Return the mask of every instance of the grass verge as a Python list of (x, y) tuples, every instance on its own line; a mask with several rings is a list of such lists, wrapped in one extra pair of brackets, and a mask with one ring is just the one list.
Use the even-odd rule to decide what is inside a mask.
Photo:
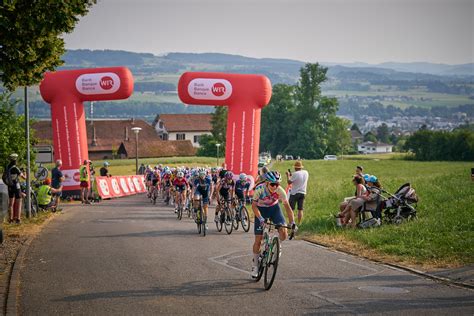
[[(432, 268), (456, 267), (474, 263), (474, 221), (472, 215), (474, 200), (474, 184), (470, 179), (471, 163), (455, 162), (419, 162), (395, 160), (345, 161), (304, 161), (305, 167), (310, 173), (307, 196), (305, 203), (305, 218), (300, 228), (302, 232), (317, 241), (354, 252), (365, 251), (378, 256), (382, 256), (411, 265)], [(387, 225), (374, 229), (360, 230), (348, 230), (337, 228), (332, 214), (337, 213), (339, 204), (344, 197), (353, 195), (354, 187), (351, 183), (351, 177), (355, 170), (355, 165), (363, 165), (367, 173), (377, 175), (387, 191), (394, 192), (405, 182), (410, 182), (417, 191), (420, 199), (418, 206), (418, 220), (406, 223), (399, 226)], [(292, 168), (292, 162), (275, 163), (274, 168), (282, 171)]]

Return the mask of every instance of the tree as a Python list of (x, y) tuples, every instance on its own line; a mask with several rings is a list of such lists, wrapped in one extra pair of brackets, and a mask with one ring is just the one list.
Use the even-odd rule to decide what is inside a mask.
[(294, 93), (295, 87), (290, 85), (282, 84), (277, 84), (273, 86), (272, 98), (271, 98), (270, 104), (262, 109), (261, 120), (261, 130), (260, 151), (269, 151), (272, 153), (283, 153), (290, 142), (290, 136), (289, 129), (291, 129), (293, 125), (292, 124), (295, 106), (294, 99)]
[(377, 139), (375, 135), (370, 131), (368, 132), (364, 135), (364, 140), (365, 142), (369, 141), (373, 142), (377, 142)]
[(353, 131), (357, 131), (361, 134), (362, 134), (357, 124), (355, 123), (351, 126), (350, 130)]
[(294, 155), (309, 159), (320, 158), (325, 154), (328, 144), (328, 134), (332, 118), (335, 117), (338, 107), (338, 99), (325, 97), (321, 96), (321, 85), (326, 79), (327, 68), (323, 67), (317, 64), (306, 64), (300, 71), (300, 79), (295, 90), (296, 107), (291, 126), (296, 126), (291, 130), (290, 137), (291, 141), (285, 151)]
[[(23, 163), (26, 156), (26, 140), (24, 136), (25, 132), (24, 117), (23, 115), (17, 116), (15, 112), (15, 108), (19, 101), (11, 99), (11, 93), (4, 93), (0, 95), (0, 167), (4, 168), (9, 161), (9, 155), (16, 152), (19, 156), (19, 163)], [(33, 134), (30, 140), (34, 144), (36, 141)], [(33, 163), (35, 159), (34, 152), (30, 158)]]
[(351, 152), (352, 142), (351, 135), (348, 129), (350, 125), (350, 121), (346, 119), (340, 118), (336, 116), (332, 116), (330, 119), (330, 123), (328, 133), (328, 144), (326, 154), (335, 154), (337, 155)]
[(383, 123), (382, 124), (382, 125), (378, 127), (376, 131), (378, 140), (383, 143), (388, 143), (390, 134), (389, 131), (387, 124)]
[(202, 135), (199, 142), (200, 146), (197, 152), (197, 155), (200, 156), (211, 157), (215, 157), (217, 153), (217, 150), (216, 146), (217, 142), (215, 138), (211, 135)]
[(212, 129), (211, 133), (217, 143), (221, 143), (223, 147), (224, 146), (225, 146), (226, 139), (227, 117), (227, 111), (228, 113), (227, 107), (223, 106), (217, 106), (215, 107), (215, 111), (213, 114), (211, 119)]
[(0, 65), (1, 74), (0, 78), (7, 89), (13, 91), (20, 86), (29, 86), (40, 82), (44, 73), (49, 70), (53, 70), (64, 62), (60, 58), (65, 52), (64, 39), (60, 37), (63, 33), (68, 33), (72, 31), (80, 16), (84, 16), (96, 0), (51, 1), (47, 0), (18, 0), (16, 1), (3, 1), (0, 5), (1, 18), (0, 27), (0, 36), (1, 40), (0, 57), (2, 61)]

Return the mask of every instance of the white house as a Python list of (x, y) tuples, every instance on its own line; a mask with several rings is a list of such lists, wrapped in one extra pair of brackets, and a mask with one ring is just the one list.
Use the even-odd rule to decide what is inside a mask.
[(391, 153), (392, 151), (392, 145), (381, 143), (376, 143), (372, 142), (368, 141), (370, 142), (365, 142), (358, 145), (358, 152), (365, 154), (380, 153)]
[(211, 122), (212, 114), (160, 114), (154, 119), (153, 126), (161, 139), (166, 140), (190, 140), (194, 147), (199, 147), (199, 140), (202, 135), (211, 135), (212, 126)]

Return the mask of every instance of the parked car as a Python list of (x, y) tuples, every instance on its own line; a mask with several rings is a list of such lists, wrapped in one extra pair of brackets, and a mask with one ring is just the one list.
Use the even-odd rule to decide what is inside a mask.
[(335, 155), (325, 155), (324, 158), (324, 160), (337, 160), (337, 156)]
[(285, 155), (284, 159), (287, 160), (293, 160), (294, 159), (292, 155)]

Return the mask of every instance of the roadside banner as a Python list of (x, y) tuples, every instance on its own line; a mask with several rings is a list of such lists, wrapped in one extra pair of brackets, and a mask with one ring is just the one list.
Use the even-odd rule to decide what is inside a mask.
[(123, 176), (101, 177), (96, 177), (97, 187), (99, 195), (102, 199), (106, 199), (120, 197), (140, 193), (146, 192), (146, 188), (143, 175), (138, 175), (136, 176)]

